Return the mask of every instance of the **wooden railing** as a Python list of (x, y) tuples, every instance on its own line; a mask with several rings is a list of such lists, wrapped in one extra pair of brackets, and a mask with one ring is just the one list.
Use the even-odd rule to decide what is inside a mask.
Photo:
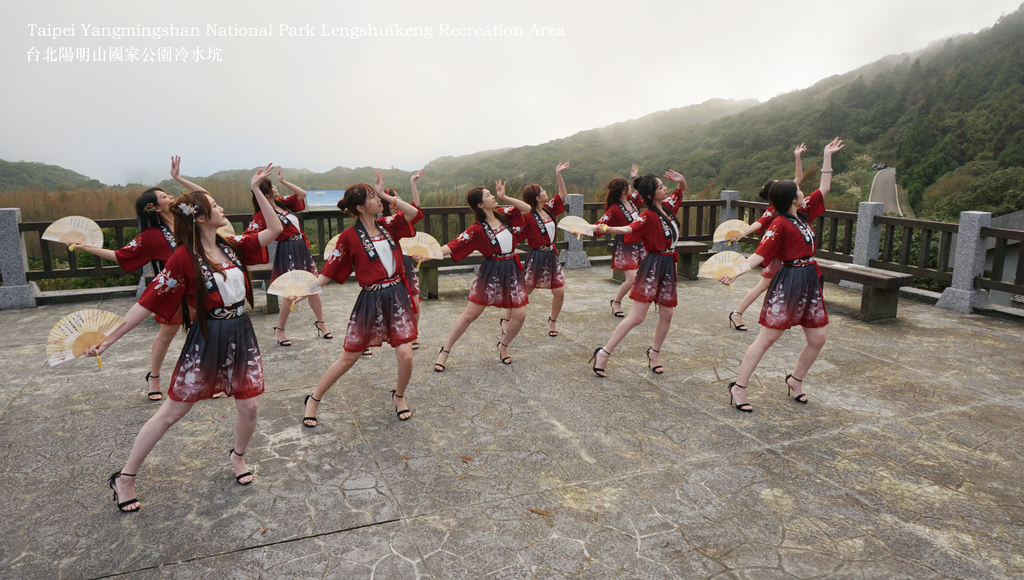
[[(994, 238), (995, 243), (992, 256), (992, 264), (986, 275), (975, 278), (974, 283), (976, 288), (1001, 291), (1013, 294), (1024, 294), (1024, 231), (992, 228), (981, 228), (981, 236), (986, 239)], [(1006, 259), (1012, 252), (1016, 252), (1016, 270), (1013, 283), (1003, 282)], [(1009, 241), (1017, 241), (1016, 249), (1008, 249)]]
[[(823, 258), (841, 262), (851, 263), (853, 259), (853, 243), (858, 213), (827, 210), (823, 215), (814, 220), (813, 227), (816, 234), (816, 256)], [(760, 217), (770, 205), (762, 202), (739, 201), (734, 203), (738, 209), (738, 218), (751, 224)]]
[(948, 283), (952, 282), (952, 271), (950, 267), (950, 254), (952, 235), (958, 231), (958, 224), (882, 216), (876, 216), (873, 224), (883, 227), (880, 242), (879, 259), (869, 261), (870, 266)]

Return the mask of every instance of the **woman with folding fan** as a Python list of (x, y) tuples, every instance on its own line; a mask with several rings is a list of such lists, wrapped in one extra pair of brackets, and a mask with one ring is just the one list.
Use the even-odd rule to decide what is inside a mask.
[[(100, 345), (88, 348), (87, 355), (98, 356), (152, 313), (168, 318), (184, 303), (196, 310), (196, 320), (190, 324), (190, 316), (182, 314), (189, 332), (171, 378), (168, 396), (154, 416), (140, 429), (124, 468), (108, 478), (118, 510), (135, 511), (142, 506), (135, 496), (135, 478), (144, 459), (168, 429), (189, 412), (195, 402), (222, 393), (234, 397), (237, 411), (234, 446), (228, 454), (238, 484), (247, 485), (254, 480), (242, 459), (257, 423), (257, 396), (265, 390), (262, 362), (253, 326), (243, 308), (246, 299), (252, 306), (252, 292), (246, 264), (260, 261), (265, 248), (284, 230), (280, 221), (272, 220), (264, 230), (243, 235), (237, 242), (220, 237), (216, 229), (229, 224), (222, 210), (204, 189), (198, 188), (176, 198), (170, 208), (175, 217), (174, 233), (179, 245), (162, 270), (125, 317), (125, 324), (116, 329)], [(250, 182), (253, 191), (273, 171), (272, 164), (258, 170)], [(262, 195), (256, 197), (265, 212), (273, 211), (268, 200)]]
[[(278, 242), (271, 274), (271, 283), (285, 273), (295, 270), (305, 270), (316, 276), (318, 272), (314, 261), (309, 251), (309, 244), (304, 233), (301, 229), (299, 220), (295, 213), (305, 209), (306, 191), (284, 179), (282, 167), (277, 167), (277, 180), (293, 193), (282, 197), (269, 178), (263, 179), (259, 184), (258, 192), (254, 188), (251, 200), (254, 212), (253, 220), (245, 232), (253, 232), (265, 229), (268, 223), (267, 216), (273, 215), (270, 221), (277, 220), (282, 224), (283, 230), (276, 240)], [(292, 301), (285, 297), (279, 311), (277, 325), (273, 328), (278, 345), (286, 347), (292, 346), (292, 342), (286, 337), (285, 328), (292, 306)], [(309, 304), (316, 318), (314, 324), (318, 336), (322, 335), (324, 339), (333, 339), (333, 334), (327, 331), (320, 295), (310, 295)], [(272, 213), (265, 212), (256, 198), (261, 195), (271, 202)]]
[(633, 184), (647, 207), (636, 220), (623, 227), (597, 226), (595, 233), (600, 236), (607, 232), (624, 235), (624, 244), (642, 242), (647, 254), (638, 268), (636, 280), (630, 293), (634, 305), (629, 314), (619, 323), (606, 344), (596, 349), (592, 357), (594, 364), (593, 371), (600, 377), (607, 377), (604, 366), (617, 345), (630, 331), (644, 320), (652, 302), (659, 305), (659, 318), (652, 346), (648, 348), (646, 355), (654, 373), (664, 373), (660, 360), (660, 349), (667, 335), (677, 301), (676, 290), (676, 264), (678, 257), (675, 247), (680, 233), (680, 226), (675, 216), (680, 207), (687, 185), (683, 174), (670, 170), (664, 173), (665, 179), (677, 183), (677, 188), (670, 194), (660, 178), (652, 174), (635, 178)]
[[(786, 375), (787, 397), (791, 393), (796, 402), (806, 404), (808, 400), (802, 389), (802, 382), (826, 341), (825, 327), (828, 321), (819, 280), (820, 271), (813, 257), (816, 250), (815, 235), (811, 222), (825, 211), (823, 199), (830, 189), (832, 172), (832, 155), (843, 148), (842, 141), (837, 137), (825, 147), (819, 189), (806, 198), (795, 181), (781, 180), (769, 185), (768, 197), (778, 215), (772, 220), (757, 249), (741, 267), (738, 275), (758, 265), (778, 259), (782, 264), (773, 277), (761, 311), (759, 322), (763, 328), (745, 353), (736, 381), (729, 384), (730, 403), (743, 412), (753, 412), (753, 407), (747, 401), (746, 388), (750, 378), (764, 354), (792, 326), (803, 326), (806, 339), (792, 374)], [(736, 276), (719, 279), (724, 284), (732, 284)]]
[[(312, 394), (305, 396), (303, 425), (310, 428), (317, 427), (318, 405), (324, 395), (355, 363), (367, 348), (389, 343), (395, 350), (398, 366), (397, 386), (391, 393), (398, 419), (404, 421), (412, 415), (404, 398), (412, 370), (412, 343), (417, 337), (414, 306), (404, 270), (402, 252), (398, 240), (411, 235), (412, 228), (404, 216), (418, 214), (415, 207), (384, 191), (383, 172), (377, 171), (374, 188), (364, 183), (349, 186), (338, 204), (339, 209), (356, 218), (356, 223), (341, 233), (335, 248), (328, 258), (318, 279), (320, 286), (327, 286), (332, 280), (342, 284), (354, 273), (361, 290), (353, 307), (345, 337), (343, 354), (328, 369)], [(396, 215), (376, 217), (383, 210), (382, 199), (399, 211)]]
[[(594, 225), (602, 224), (614, 227), (626, 226), (636, 220), (640, 214), (638, 207), (642, 200), (639, 194), (631, 190), (630, 183), (638, 175), (639, 167), (634, 163), (631, 168), (630, 181), (620, 177), (608, 181), (604, 215), (596, 221)], [(620, 286), (614, 299), (609, 301), (613, 316), (621, 318), (625, 316), (622, 306), (622, 300), (631, 290), (635, 281), (637, 269), (646, 255), (642, 242), (638, 241), (632, 244), (623, 243), (624, 235), (619, 233), (614, 237), (611, 266), (612, 270), (624, 272), (625, 280)]]

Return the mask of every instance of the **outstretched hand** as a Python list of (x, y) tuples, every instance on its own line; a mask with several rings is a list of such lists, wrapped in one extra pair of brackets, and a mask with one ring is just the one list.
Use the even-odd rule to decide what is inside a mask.
[(685, 184), (685, 179), (683, 175), (673, 170), (668, 170), (664, 173), (664, 177), (669, 180), (679, 184)]
[(383, 172), (379, 170), (375, 170), (375, 181), (374, 188), (379, 196), (383, 191), (384, 180), (384, 176)]
[(424, 175), (424, 170), (421, 169), (413, 174), (410, 178), (410, 182), (413, 183), (418, 180), (418, 179)]
[(637, 177), (639, 173), (639, 165), (637, 164), (632, 164), (631, 166), (630, 177), (632, 179)]
[(251, 180), (251, 184), (254, 191), (256, 191), (260, 182), (264, 179), (272, 175), (273, 171), (273, 162), (267, 164), (267, 166), (258, 169), (256, 173)]
[(824, 152), (825, 155), (830, 156), (834, 153), (842, 149), (844, 145), (840, 139), (837, 137), (825, 147)]
[(496, 191), (495, 195), (497, 198), (502, 199), (505, 197), (505, 191), (506, 181), (495, 181), (495, 185)]
[(569, 162), (564, 162), (566, 163), (559, 163), (556, 168), (556, 174), (561, 174), (561, 172), (568, 168), (569, 168), (570, 164)]
[(100, 344), (91, 346), (86, 349), (83, 354), (88, 357), (96, 357), (100, 355), (108, 348), (105, 344), (101, 342)]
[(180, 156), (171, 156), (171, 168), (170, 172), (172, 179), (177, 179), (180, 175)]
[(803, 143), (801, 143), (794, 151), (794, 155), (798, 157), (799, 157), (802, 153), (807, 151), (807, 146)]
[(279, 182), (284, 183), (285, 181), (283, 174), (283, 168), (279, 166), (277, 169), (277, 178)]

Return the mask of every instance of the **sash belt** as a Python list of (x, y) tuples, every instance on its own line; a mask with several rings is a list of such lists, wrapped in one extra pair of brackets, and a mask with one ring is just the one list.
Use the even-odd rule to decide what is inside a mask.
[(518, 268), (520, 271), (524, 270), (519, 257), (517, 253), (513, 253), (503, 254), (496, 254), (488, 257), (487, 259), (497, 261), (505, 261), (509, 260), (514, 259)]

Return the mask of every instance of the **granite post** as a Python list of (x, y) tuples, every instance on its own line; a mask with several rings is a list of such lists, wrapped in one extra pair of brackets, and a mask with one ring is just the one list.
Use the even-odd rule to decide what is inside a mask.
[(7, 309), (37, 307), (35, 299), (39, 292), (36, 284), (27, 282), (26, 273), (28, 269), (27, 254), (24, 239), (19, 229), (19, 225), (21, 221), (21, 208), (1, 208), (0, 213), (0, 249), (0, 273), (3, 279), (3, 284), (0, 288), (0, 309)]
[[(720, 213), (719, 225), (726, 221), (738, 218), (738, 209), (734, 203), (739, 200), (739, 192), (731, 190), (722, 190), (719, 197), (727, 203)], [(715, 242), (710, 252), (715, 253), (731, 249), (736, 250), (727, 242)]]
[(988, 301), (987, 291), (974, 289), (974, 279), (984, 273), (986, 253), (985, 241), (981, 234), (981, 229), (990, 225), (992, 213), (986, 212), (965, 211), (960, 213), (960, 218), (952, 281), (952, 285), (944, 290), (936, 306), (969, 314), (974, 308), (986, 305)]
[[(858, 215), (856, 223), (856, 232), (854, 244), (853, 264), (870, 268), (870, 262), (878, 258), (882, 226), (875, 223), (875, 218), (884, 214), (884, 204), (877, 202), (861, 202), (858, 206)], [(857, 290), (863, 290), (863, 284), (844, 281), (839, 282), (840, 286)]]
[[(572, 235), (565, 235), (568, 247), (566, 251), (562, 253), (565, 268), (572, 269), (589, 268), (591, 265), (588, 257), (583, 249), (582, 240)], [(565, 202), (567, 216), (574, 216), (583, 217), (584, 201), (584, 196), (581, 194), (567, 194)]]

